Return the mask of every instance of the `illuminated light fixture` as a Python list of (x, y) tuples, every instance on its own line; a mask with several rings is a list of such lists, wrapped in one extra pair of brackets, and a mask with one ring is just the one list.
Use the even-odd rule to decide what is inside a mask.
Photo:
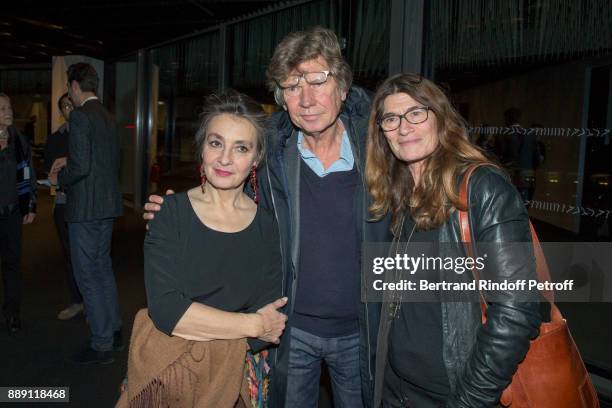
[(549, 179), (548, 181), (551, 183), (557, 183), (560, 181), (557, 179)]
[(17, 20), (33, 25), (50, 29), (62, 30), (66, 27), (58, 25), (50, 23), (43, 22), (41, 21), (24, 18), (16, 18)]
[(0, 32), (0, 36), (5, 36), (12, 37), (13, 35), (13, 33), (7, 32)]

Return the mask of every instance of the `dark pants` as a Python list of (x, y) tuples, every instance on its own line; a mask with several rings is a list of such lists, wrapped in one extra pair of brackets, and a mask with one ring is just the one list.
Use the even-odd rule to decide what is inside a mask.
[(322, 338), (291, 326), (290, 331), (290, 350), (287, 389), (286, 407), (299, 408), (314, 408), (318, 406), (321, 366), (321, 362), (325, 361), (329, 369), (334, 400), (334, 408), (362, 408), (361, 383), (359, 360), (359, 334), (330, 338)]
[(68, 226), (65, 220), (65, 204), (56, 204), (53, 213), (53, 217), (63, 250), (65, 258), (65, 264), (66, 280), (70, 295), (70, 304), (80, 303), (84, 302), (75, 280), (73, 272), (70, 250)]
[(18, 316), (20, 312), (20, 307), (22, 295), (22, 278), (20, 269), (20, 265), (22, 237), (22, 226), (23, 218), (17, 206), (14, 210), (7, 214), (0, 216), (0, 253), (4, 295), (3, 312), (8, 316)]
[(100, 220), (68, 223), (73, 269), (76, 281), (83, 298), (84, 307), (88, 318), (91, 332), (91, 346), (94, 350), (103, 351), (110, 351), (113, 346), (113, 335), (121, 326), (117, 289), (110, 254), (114, 218)]
[(384, 385), (382, 399), (382, 408), (442, 408), (445, 404), (445, 396), (436, 396), (400, 378), (387, 361), (384, 376)]

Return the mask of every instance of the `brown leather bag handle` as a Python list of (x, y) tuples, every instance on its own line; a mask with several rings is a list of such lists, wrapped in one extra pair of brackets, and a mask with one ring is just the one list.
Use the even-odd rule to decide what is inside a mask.
[[(461, 236), (468, 256), (474, 257), (474, 251), (472, 243), (472, 237), (469, 219), (469, 209), (470, 211), (468, 190), (469, 186), (469, 180), (473, 172), (479, 167), (489, 165), (484, 163), (478, 163), (470, 166), (466, 171), (460, 189), (460, 199), (467, 211), (458, 210)], [(536, 261), (536, 272), (538, 280), (542, 282), (551, 280), (549, 269), (539, 240), (531, 222), (529, 222), (530, 230), (532, 239), (534, 254)], [(550, 290), (541, 290), (543, 297), (551, 304), (551, 321), (556, 321), (563, 320), (562, 314), (554, 302), (554, 291)], [(486, 322), (486, 314), (487, 304), (482, 291), (479, 291), (482, 322)], [(480, 278), (478, 271), (472, 269), (473, 279), (479, 282)]]

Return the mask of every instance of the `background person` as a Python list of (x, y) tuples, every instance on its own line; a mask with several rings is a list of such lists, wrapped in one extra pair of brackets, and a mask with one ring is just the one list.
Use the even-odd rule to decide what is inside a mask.
[(70, 236), (71, 254), (74, 275), (81, 293), (88, 318), (91, 337), (89, 344), (73, 357), (73, 361), (80, 364), (101, 363), (106, 364), (115, 361), (111, 351), (123, 349), (121, 334), (121, 321), (116, 284), (110, 254), (114, 219), (123, 213), (121, 193), (119, 187), (119, 146), (117, 129), (115, 121), (96, 96), (99, 80), (95, 69), (87, 63), (78, 63), (70, 66), (67, 71), (69, 96), (75, 106), (69, 121), (70, 133), (67, 164), (57, 173), (52, 170), (48, 177), (52, 183), (58, 182), (59, 186), (67, 191), (67, 199), (65, 215)]
[(3, 304), (3, 312), (9, 333), (15, 333), (21, 329), (20, 309), (22, 297), (22, 278), (20, 269), (22, 238), (22, 224), (29, 224), (34, 220), (36, 211), (36, 185), (30, 146), (25, 137), (17, 131), (13, 125), (13, 112), (10, 99), (6, 94), (0, 93), (0, 254), (4, 293)]
[[(65, 217), (66, 205), (67, 197), (66, 192), (56, 188), (53, 207), (53, 217), (56, 229), (64, 252), (66, 280), (70, 296), (70, 301), (69, 306), (58, 313), (57, 318), (61, 320), (68, 320), (83, 312), (83, 300), (74, 277), (70, 252), (70, 248), (68, 228)], [(67, 92), (58, 99), (58, 106), (61, 114), (65, 122), (59, 129), (48, 137), (45, 147), (44, 154), (44, 159), (45, 167), (48, 173), (57, 172), (58, 166), (65, 162), (68, 155), (69, 121), (70, 114), (74, 108)]]
[[(400, 74), (387, 79), (379, 88), (374, 98), (370, 120), (366, 174), (369, 189), (373, 199), (370, 211), (376, 220), (390, 214), (392, 230), (399, 241), (406, 242), (416, 241), (453, 243), (463, 253), (457, 209), (466, 210), (465, 203), (459, 202), (459, 186), (468, 167), (474, 164), (487, 164), (475, 171), (469, 182), (469, 210), (473, 236), (476, 242), (531, 242), (528, 214), (519, 194), (502, 171), (492, 165), (469, 140), (463, 120), (451, 105), (445, 94), (433, 82), (413, 74)], [(393, 407), (413, 406), (421, 408), (436, 407), (496, 407), (502, 394), (528, 350), (530, 340), (536, 336), (541, 320), (538, 303), (521, 301), (511, 292), (503, 292), (504, 301), (489, 302), (486, 324), (481, 324), (480, 303), (451, 301), (449, 293), (439, 291), (439, 302), (415, 303), (396, 301), (400, 309), (395, 313), (382, 313), (378, 340), (374, 406)], [(513, 256), (492, 245), (487, 257), (486, 279), (497, 281), (535, 278), (534, 257)], [(452, 274), (448, 278), (469, 281), (473, 279), (470, 273)], [(390, 303), (383, 305), (383, 311), (394, 306)]]

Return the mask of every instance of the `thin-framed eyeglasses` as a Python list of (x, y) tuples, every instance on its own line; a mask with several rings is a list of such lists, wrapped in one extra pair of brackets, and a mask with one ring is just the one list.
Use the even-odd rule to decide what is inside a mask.
[(290, 90), (297, 87), (301, 78), (303, 78), (306, 83), (310, 85), (321, 85), (327, 82), (329, 76), (334, 75), (328, 70), (324, 70), (326, 71), (308, 72), (299, 74), (289, 75), (286, 79), (279, 83), (279, 87), (285, 91)]
[(385, 115), (378, 121), (378, 125), (380, 126), (382, 130), (386, 132), (395, 130), (399, 128), (401, 124), (401, 120), (404, 119), (409, 123), (414, 124), (419, 124), (425, 122), (428, 118), (428, 113), (432, 108), (426, 107), (415, 107), (410, 109), (401, 115), (397, 114), (392, 114), (390, 113)]

